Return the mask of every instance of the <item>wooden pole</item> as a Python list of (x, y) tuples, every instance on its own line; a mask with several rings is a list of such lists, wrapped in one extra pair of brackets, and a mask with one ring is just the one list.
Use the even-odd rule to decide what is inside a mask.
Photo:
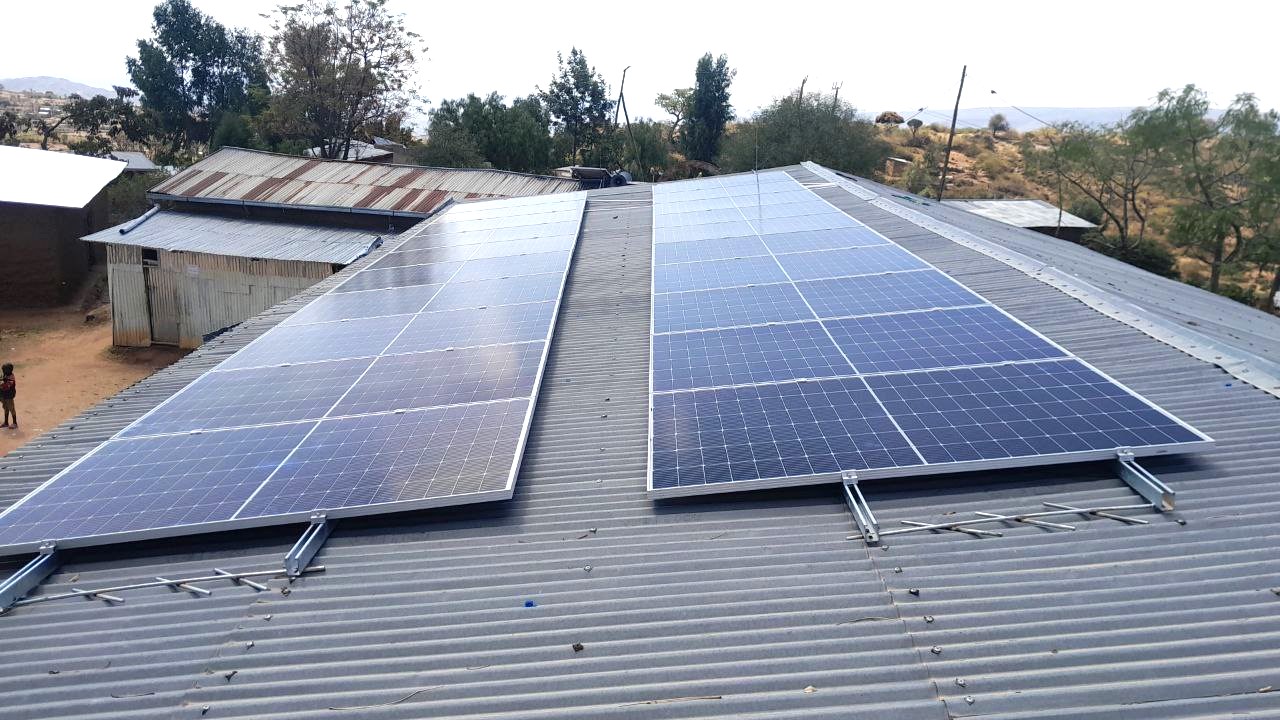
[(942, 200), (945, 191), (947, 176), (949, 168), (949, 157), (951, 153), (958, 115), (958, 110), (963, 90), (964, 83), (967, 72), (967, 64), (962, 69), (962, 74), (958, 91), (952, 119), (950, 129), (938, 191), (938, 200)]

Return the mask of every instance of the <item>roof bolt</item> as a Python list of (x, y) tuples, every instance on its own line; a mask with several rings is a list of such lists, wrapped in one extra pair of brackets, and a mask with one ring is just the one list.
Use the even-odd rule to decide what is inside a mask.
[(965, 702), (970, 705), (974, 704), (977, 700), (972, 696), (966, 696), (965, 698)]
[(882, 552), (888, 552), (890, 546), (886, 545), (882, 545), (881, 548)]
[(210, 709), (210, 706), (206, 705), (205, 705), (201, 707), (200, 713), (202, 716), (208, 713)]
[(967, 681), (962, 678), (958, 678), (955, 680), (955, 684), (960, 687), (967, 687)]
[(908, 593), (913, 596), (920, 597), (920, 590), (917, 588), (909, 588)]
[(942, 654), (943, 650), (942, 646), (936, 646), (936, 645), (931, 648), (931, 654), (939, 655)]
[(588, 529), (588, 532), (594, 534), (598, 532), (598, 529), (594, 527)]
[(1185, 519), (1183, 518), (1178, 518), (1176, 521), (1178, 525), (1184, 526), (1187, 524)]
[(235, 675), (238, 674), (238, 670), (232, 670), (223, 674), (227, 682), (230, 682)]
[(252, 649), (255, 645), (254, 641), (248, 641), (245, 646), (246, 649)]
[(903, 571), (902, 567), (898, 566), (894, 567), (893, 572), (899, 574), (903, 572)]
[(272, 614), (268, 614), (264, 616), (264, 620), (266, 621), (270, 621), (272, 619), (273, 615)]
[(282, 587), (280, 592), (282, 596), (287, 596), (291, 594), (291, 588), (284, 586), (286, 587)]
[(934, 621), (934, 617), (930, 615), (926, 615), (922, 617), (926, 623), (933, 623)]
[(589, 565), (587, 565), (583, 568), (585, 572), (591, 572), (593, 568), (593, 566)]

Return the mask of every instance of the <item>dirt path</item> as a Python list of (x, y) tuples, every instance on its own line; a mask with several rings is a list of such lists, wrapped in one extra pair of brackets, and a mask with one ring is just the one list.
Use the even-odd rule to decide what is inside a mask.
[(20, 419), (20, 429), (0, 429), (0, 455), (6, 454), (104, 399), (179, 359), (186, 352), (166, 347), (138, 348), (113, 348), (109, 305), (89, 311), (96, 317), (86, 322), (86, 313), (78, 305), (45, 310), (18, 310), (0, 309), (0, 362), (13, 362), (18, 383), (17, 409)]

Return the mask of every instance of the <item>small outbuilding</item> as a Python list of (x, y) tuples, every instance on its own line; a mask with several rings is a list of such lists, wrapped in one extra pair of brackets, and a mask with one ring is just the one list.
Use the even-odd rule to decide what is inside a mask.
[(0, 146), (0, 301), (7, 305), (24, 307), (57, 305), (68, 300), (85, 279), (94, 259), (90, 247), (80, 241), (80, 237), (108, 225), (108, 204), (104, 188), (126, 168), (125, 162), (36, 149)]
[(1035, 199), (959, 199), (942, 201), (944, 205), (952, 206), (996, 221), (1079, 243), (1085, 232), (1098, 228), (1096, 224), (1072, 214), (1050, 203)]
[(316, 225), (154, 209), (138, 219), (84, 237), (85, 241), (106, 245), (112, 311), (114, 344), (135, 347), (163, 344), (197, 348), (207, 337), (267, 309), (319, 281), (369, 252), (382, 242), (382, 234), (366, 229)]

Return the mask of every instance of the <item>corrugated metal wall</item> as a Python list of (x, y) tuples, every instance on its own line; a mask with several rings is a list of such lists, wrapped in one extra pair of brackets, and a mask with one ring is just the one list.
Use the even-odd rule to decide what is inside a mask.
[[(110, 244), (108, 254), (115, 344), (119, 345), (142, 346), (170, 341), (163, 333), (152, 334), (152, 327), (160, 328), (176, 322), (175, 342), (183, 348), (197, 348), (206, 334), (234, 325), (271, 307), (332, 274), (332, 267), (327, 263), (240, 258), (200, 253), (158, 251), (159, 266), (146, 268), (151, 280), (144, 280), (140, 248)], [(147, 296), (148, 281), (156, 290), (171, 286), (174, 292), (153, 292), (149, 303)]]

